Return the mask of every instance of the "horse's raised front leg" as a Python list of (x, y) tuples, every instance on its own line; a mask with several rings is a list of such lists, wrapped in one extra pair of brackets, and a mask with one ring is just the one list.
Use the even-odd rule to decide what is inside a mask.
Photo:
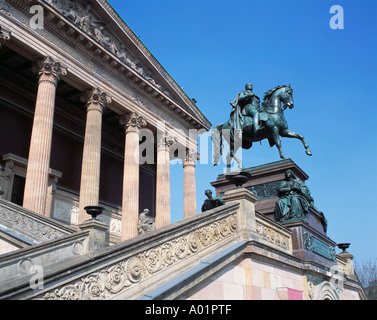
[(302, 143), (306, 151), (306, 153), (307, 155), (312, 156), (312, 154), (309, 148), (309, 146), (306, 142), (303, 136), (299, 134), (294, 132), (287, 129), (288, 130), (283, 131), (281, 134), (282, 137), (293, 138), (299, 139)]

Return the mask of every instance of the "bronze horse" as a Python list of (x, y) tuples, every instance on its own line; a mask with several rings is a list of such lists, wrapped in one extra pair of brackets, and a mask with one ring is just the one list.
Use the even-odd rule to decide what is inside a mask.
[[(212, 131), (211, 136), (213, 144), (213, 159), (215, 167), (218, 164), (223, 151), (223, 137), (231, 147), (227, 156), (227, 165), (229, 169), (232, 158), (237, 162), (239, 169), (243, 168), (240, 160), (235, 155), (239, 148), (246, 149), (250, 149), (253, 143), (267, 138), (271, 147), (276, 145), (281, 159), (286, 159), (282, 149), (280, 137), (295, 138), (301, 141), (306, 151), (307, 155), (311, 156), (312, 154), (303, 136), (288, 129), (288, 124), (283, 113), (287, 108), (291, 109), (294, 107), (293, 98), (293, 89), (289, 86), (282, 85), (274, 88), (265, 93), (262, 105), (258, 112), (260, 124), (259, 130), (255, 133), (253, 128), (252, 105), (246, 105), (242, 111), (243, 121), (242, 130), (235, 130), (231, 119), (224, 123), (216, 126)], [(224, 135), (224, 130), (228, 130), (228, 134)]]

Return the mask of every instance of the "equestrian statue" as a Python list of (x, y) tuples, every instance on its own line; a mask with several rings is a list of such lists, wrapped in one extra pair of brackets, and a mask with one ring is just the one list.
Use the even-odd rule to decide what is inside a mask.
[[(276, 146), (282, 159), (286, 159), (282, 149), (280, 137), (295, 138), (301, 141), (306, 151), (307, 155), (311, 156), (312, 154), (303, 136), (288, 129), (288, 125), (283, 113), (287, 108), (291, 109), (294, 107), (293, 98), (293, 90), (290, 85), (284, 85), (278, 86), (266, 92), (261, 106), (260, 99), (253, 91), (253, 85), (249, 83), (245, 85), (245, 91), (240, 92), (231, 103), (232, 109), (229, 120), (222, 124), (216, 126), (212, 131), (211, 136), (214, 150), (213, 159), (215, 167), (218, 163), (223, 152), (223, 139), (229, 144), (230, 148), (226, 158), (228, 169), (233, 158), (238, 165), (239, 169), (243, 169), (242, 163), (236, 156), (238, 149), (250, 149), (254, 142), (261, 141), (264, 139), (268, 139), (270, 146)], [(225, 134), (226, 130), (228, 134)]]

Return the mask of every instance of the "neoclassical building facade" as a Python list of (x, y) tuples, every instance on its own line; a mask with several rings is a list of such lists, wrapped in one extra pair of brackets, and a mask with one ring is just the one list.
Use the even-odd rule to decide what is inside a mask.
[[(90, 2), (62, 0), (38, 1), (0, 1), (1, 50), (0, 55), (2, 80), (0, 90), (2, 141), (0, 148), (2, 169), (0, 184), (4, 193), (3, 198), (38, 213), (76, 226), (88, 218), (84, 208), (93, 205), (100, 205), (105, 208), (104, 217), (110, 225), (110, 236), (113, 243), (137, 236), (138, 214), (147, 208), (159, 228), (170, 223), (170, 187), (169, 160), (177, 156), (178, 150), (183, 161), (185, 200), (185, 218), (196, 214), (195, 171), (197, 140), (188, 131), (206, 132), (211, 124), (115, 11), (107, 1), (94, 1)], [(139, 153), (146, 152), (153, 155), (148, 163), (138, 163), (134, 155)], [(139, 138), (151, 150), (139, 150)]]

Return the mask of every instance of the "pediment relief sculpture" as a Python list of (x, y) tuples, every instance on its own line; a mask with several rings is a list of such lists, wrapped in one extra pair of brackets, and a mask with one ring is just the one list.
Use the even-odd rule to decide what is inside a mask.
[(76, 25), (87, 34), (116, 56), (122, 61), (134, 70), (144, 78), (170, 97), (169, 92), (163, 90), (161, 86), (156, 82), (152, 76), (152, 72), (148, 70), (127, 50), (125, 45), (116, 38), (106, 27), (106, 23), (101, 19), (96, 17), (94, 12), (90, 3), (86, 3), (82, 1), (72, 0), (47, 0), (45, 1), (59, 11), (62, 15)]

